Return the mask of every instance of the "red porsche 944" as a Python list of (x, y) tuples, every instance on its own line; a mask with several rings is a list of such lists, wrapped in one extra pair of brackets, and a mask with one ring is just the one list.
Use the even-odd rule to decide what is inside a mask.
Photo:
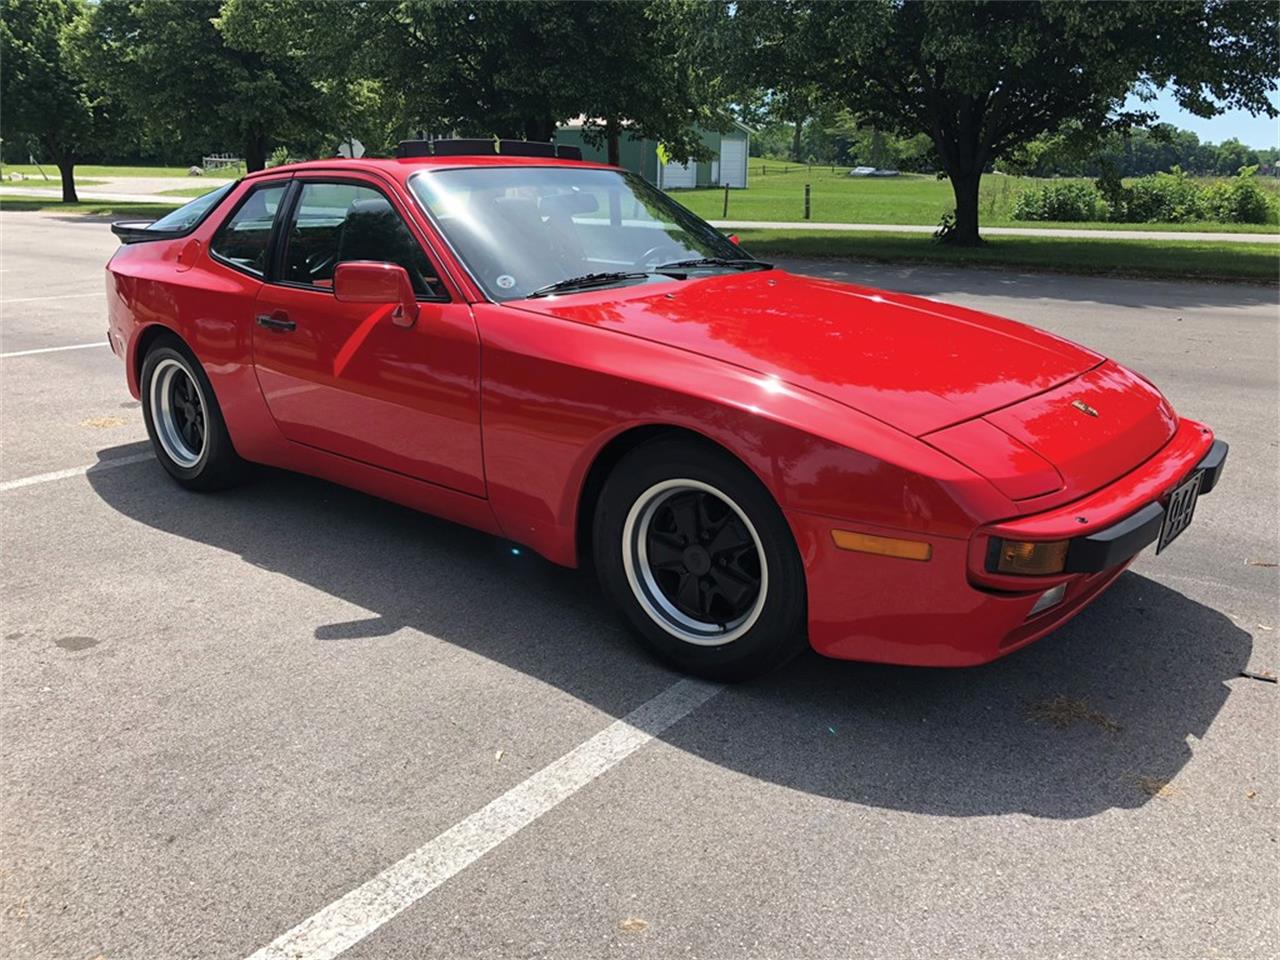
[(394, 159), (324, 160), (268, 169), (210, 193), (153, 222), (115, 224), (122, 243), (107, 266), (110, 342), (141, 405), (157, 459), (179, 484), (203, 491), (231, 484), (254, 462), (314, 475), (511, 539), (562, 565), (592, 564), (601, 584), (649, 650), (685, 671), (725, 680), (760, 673), (809, 645), (829, 657), (934, 666), (980, 665), (1033, 641), (1080, 612), (1150, 544), (1162, 551), (1191, 523), (1198, 500), (1217, 484), (1228, 449), (1205, 425), (1179, 417), (1149, 380), (1090, 350), (1026, 325), (933, 301), (791, 274), (760, 261), (638, 176), (544, 143), (405, 142)]

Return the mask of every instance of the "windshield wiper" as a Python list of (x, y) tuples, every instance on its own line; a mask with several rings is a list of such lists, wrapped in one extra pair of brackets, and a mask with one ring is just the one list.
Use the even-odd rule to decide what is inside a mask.
[(676, 261), (661, 264), (653, 268), (656, 273), (667, 270), (705, 266), (718, 266), (741, 270), (761, 269), (766, 270), (773, 269), (773, 264), (749, 258), (731, 258), (703, 257)]
[(541, 297), (560, 292), (606, 285), (624, 280), (637, 279), (646, 279), (650, 274), (639, 272), (615, 272), (591, 273), (558, 281), (541, 287), (528, 294), (528, 298)]

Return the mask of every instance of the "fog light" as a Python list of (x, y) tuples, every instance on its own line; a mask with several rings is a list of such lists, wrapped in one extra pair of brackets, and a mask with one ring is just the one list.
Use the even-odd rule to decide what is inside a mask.
[(1070, 540), (1036, 542), (1010, 541), (995, 541), (995, 572), (1023, 575), (1049, 575), (1062, 572), (1065, 568)]
[(1061, 584), (1043, 593), (1038, 599), (1027, 616), (1031, 618), (1047, 610), (1061, 602), (1065, 596), (1066, 584)]

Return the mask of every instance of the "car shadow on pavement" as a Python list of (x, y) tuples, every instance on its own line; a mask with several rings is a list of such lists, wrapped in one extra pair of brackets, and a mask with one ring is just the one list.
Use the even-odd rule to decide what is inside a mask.
[[(1251, 650), (1251, 638), (1228, 617), (1132, 571), (1079, 617), (1047, 638), (994, 664), (966, 670), (936, 670), (838, 662), (807, 654), (772, 676), (731, 687), (661, 737), (665, 742), (728, 769), (805, 792), (862, 804), (950, 817), (1018, 813), (1047, 818), (1077, 818), (1148, 803), (1182, 767), (1222, 707)], [(561, 568), (492, 537), (312, 478), (265, 469), (243, 487), (210, 496), (182, 491), (154, 463), (89, 472), (88, 480), (102, 501), (141, 524), (222, 550), (372, 612), (371, 618), (311, 626), (315, 643), (373, 644), (408, 627), (550, 684), (617, 717), (638, 705), (637, 690), (660, 689), (675, 677), (648, 659), (596, 592), (591, 575)], [(135, 444), (102, 452), (105, 460), (147, 449)]]

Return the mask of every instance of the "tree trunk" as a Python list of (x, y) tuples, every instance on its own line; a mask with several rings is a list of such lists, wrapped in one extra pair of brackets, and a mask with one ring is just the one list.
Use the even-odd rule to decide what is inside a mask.
[(980, 167), (971, 173), (949, 173), (955, 200), (955, 228), (948, 238), (948, 242), (963, 246), (979, 245), (982, 241), (979, 232), (979, 192), (982, 172)]
[(611, 165), (617, 166), (620, 162), (620, 122), (615, 118), (608, 118), (605, 127), (607, 146), (607, 162)]
[(878, 129), (874, 129), (872, 133), (871, 151), (870, 164), (878, 169), (884, 167), (884, 144), (883, 135)]
[(266, 138), (262, 133), (255, 131), (249, 135), (245, 150), (245, 156), (246, 172), (251, 173), (265, 169), (267, 157), (267, 149)]
[(57, 162), (61, 177), (62, 195), (62, 203), (78, 203), (78, 197), (74, 180), (74, 159), (64, 159)]
[(791, 154), (793, 162), (801, 162), (802, 137), (804, 124), (805, 122), (804, 118), (797, 118), (794, 124), (794, 128)]

